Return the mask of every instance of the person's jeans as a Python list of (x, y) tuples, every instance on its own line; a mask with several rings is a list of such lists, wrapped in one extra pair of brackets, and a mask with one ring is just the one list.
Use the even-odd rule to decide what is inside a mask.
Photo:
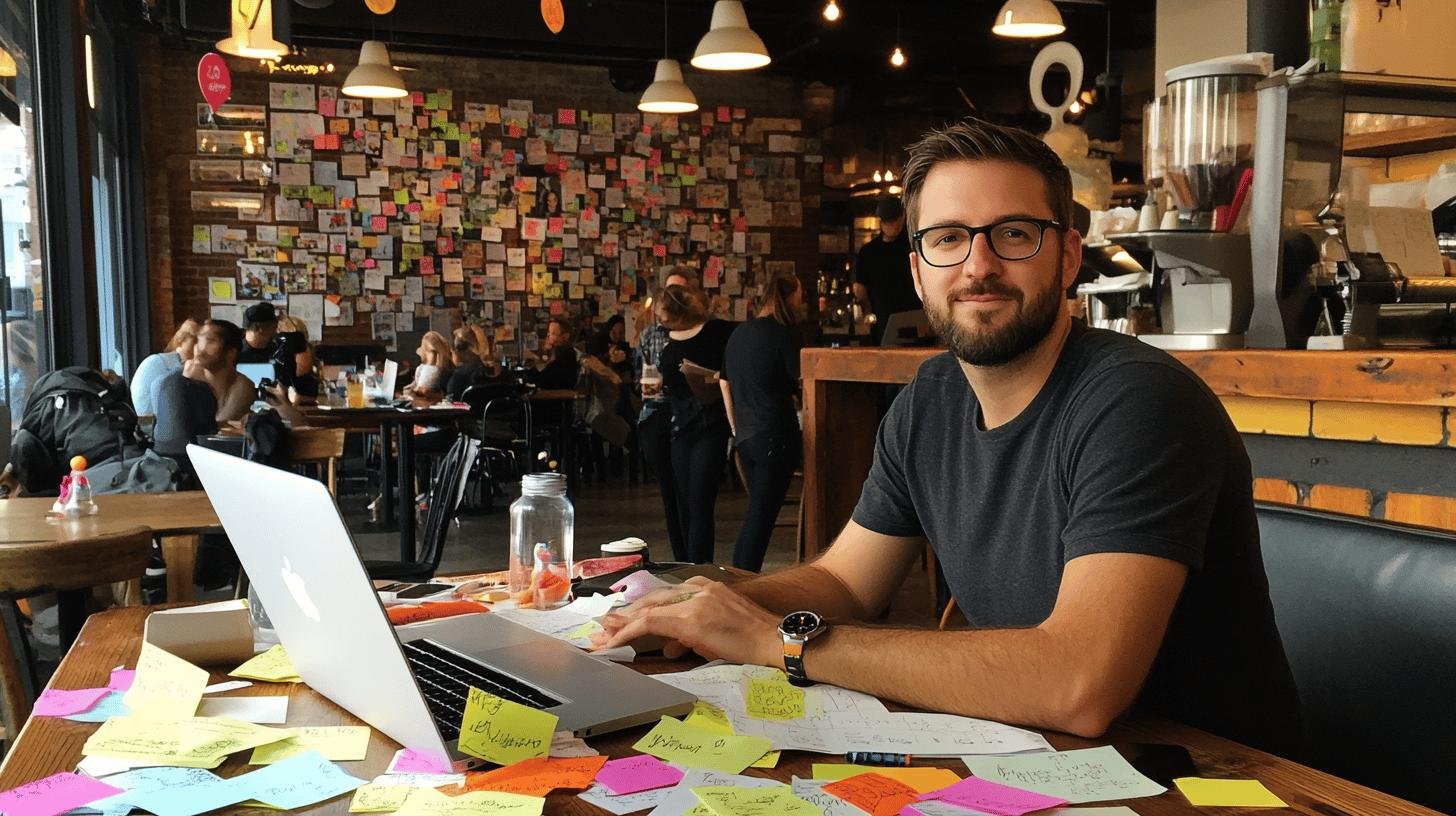
[(669, 543), (675, 558), (686, 551), (677, 500), (677, 484), (674, 477), (671, 455), (671, 410), (664, 407), (648, 412), (638, 420), (636, 436), (642, 455), (654, 472), (659, 487), (666, 520)]
[(802, 439), (800, 432), (796, 429), (764, 432), (737, 443), (737, 450), (747, 482), (748, 507), (736, 541), (733, 556), (733, 567), (756, 572), (761, 570), (765, 553), (790, 483), (801, 457)]
[(715, 503), (727, 459), (727, 444), (730, 433), (726, 418), (694, 421), (689, 427), (675, 431), (671, 441), (672, 470), (677, 482), (677, 500), (679, 521), (685, 538), (683, 550), (674, 546), (674, 558), (695, 563), (709, 563), (713, 559), (715, 540)]

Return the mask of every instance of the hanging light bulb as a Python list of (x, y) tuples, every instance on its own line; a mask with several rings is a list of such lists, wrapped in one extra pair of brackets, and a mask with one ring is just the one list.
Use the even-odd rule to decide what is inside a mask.
[(658, 60), (653, 83), (644, 92), (638, 103), (638, 109), (645, 112), (669, 114), (689, 113), (697, 110), (699, 106), (694, 94), (685, 83), (680, 63), (668, 57), (667, 0), (664, 0), (663, 58)]
[(750, 27), (741, 0), (716, 0), (711, 18), (710, 29), (699, 42), (690, 63), (694, 68), (719, 71), (750, 70), (768, 65), (771, 60), (763, 41)]
[(892, 171), (886, 170), (884, 174), (884, 182), (890, 182), (894, 181), (894, 175)]
[(822, 12), (824, 19), (832, 23), (838, 21), (841, 17), (842, 13), (835, 0), (828, 0)]
[(877, 169), (873, 175), (873, 182), (879, 183), (883, 181), (883, 176), (880, 170)]
[(994, 34), (1005, 37), (1020, 38), (1039, 38), (1061, 35), (1066, 29), (1062, 17), (1051, 0), (1007, 0), (998, 12), (992, 30)]
[(901, 68), (906, 64), (906, 57), (899, 45), (896, 45), (892, 53), (889, 58), (889, 62), (892, 67)]

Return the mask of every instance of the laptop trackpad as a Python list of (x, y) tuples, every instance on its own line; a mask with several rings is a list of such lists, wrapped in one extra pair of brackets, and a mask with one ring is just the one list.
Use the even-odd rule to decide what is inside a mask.
[(571, 677), (574, 685), (582, 676), (611, 668), (611, 667), (570, 647), (563, 648), (560, 644), (538, 641), (491, 650), (479, 655), (481, 660), (499, 669), (523, 678), (530, 678), (538, 682), (554, 677)]

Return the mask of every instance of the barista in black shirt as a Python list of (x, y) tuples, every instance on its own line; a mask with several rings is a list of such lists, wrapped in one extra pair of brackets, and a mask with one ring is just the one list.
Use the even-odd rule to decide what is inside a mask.
[(900, 312), (920, 309), (923, 305), (916, 293), (910, 269), (910, 245), (905, 229), (905, 213), (898, 199), (886, 198), (878, 204), (876, 214), (880, 222), (880, 234), (861, 247), (856, 257), (854, 292), (859, 301), (868, 305), (876, 320), (871, 327), (871, 336), (878, 345), (889, 317)]
[(277, 340), (279, 320), (275, 307), (270, 302), (261, 302), (249, 307), (244, 313), (244, 342), (242, 351), (238, 354), (237, 363), (242, 364), (274, 362), (277, 351)]

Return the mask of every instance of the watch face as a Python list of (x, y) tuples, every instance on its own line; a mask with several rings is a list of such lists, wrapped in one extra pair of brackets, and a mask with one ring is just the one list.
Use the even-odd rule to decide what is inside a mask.
[(799, 611), (786, 616), (781, 623), (781, 631), (785, 634), (793, 636), (801, 636), (806, 635), (819, 628), (822, 624), (820, 616), (814, 612), (806, 611)]

